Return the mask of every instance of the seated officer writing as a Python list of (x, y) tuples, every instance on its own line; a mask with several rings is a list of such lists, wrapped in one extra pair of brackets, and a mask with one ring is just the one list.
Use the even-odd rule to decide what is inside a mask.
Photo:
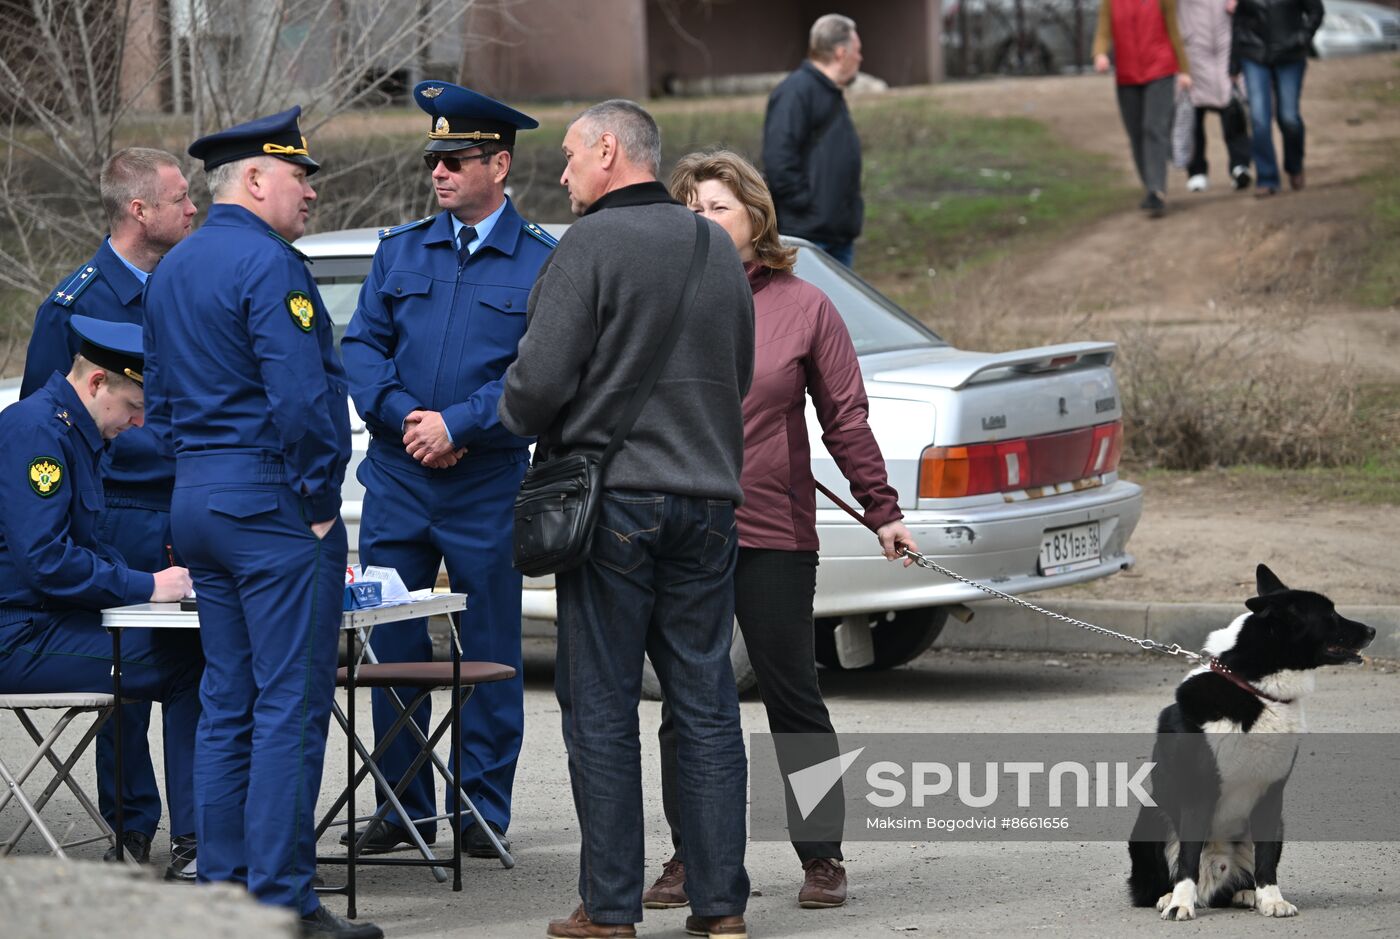
[[(173, 567), (154, 573), (133, 570), (94, 536), (104, 497), (99, 468), (105, 442), (143, 423), (142, 331), (139, 326), (74, 315), (69, 323), (82, 342), (67, 377), (55, 372), (39, 390), (0, 413), (0, 501), (6, 508), (0, 515), (0, 690), (7, 693), (108, 692), (112, 689), (111, 639), (101, 627), (101, 609), (144, 602), (173, 602), (190, 593), (191, 581), (185, 568)], [(201, 667), (176, 651), (162, 649), (152, 630), (134, 630), (126, 640), (123, 657), (123, 694), (136, 700), (161, 701), (166, 712), (165, 771), (172, 837), (172, 872), (177, 880), (195, 859), (192, 780), (194, 737), (200, 711), (198, 692)]]

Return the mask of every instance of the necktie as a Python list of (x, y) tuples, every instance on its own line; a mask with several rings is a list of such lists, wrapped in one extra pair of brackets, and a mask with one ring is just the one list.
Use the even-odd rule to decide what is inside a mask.
[(459, 267), (464, 266), (470, 254), (468, 250), (468, 245), (475, 239), (476, 235), (475, 228), (468, 226), (464, 226), (459, 233), (458, 246), (457, 251), (459, 258)]

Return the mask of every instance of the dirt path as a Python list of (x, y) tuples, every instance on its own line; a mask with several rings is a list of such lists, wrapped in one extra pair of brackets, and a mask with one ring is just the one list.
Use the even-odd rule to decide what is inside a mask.
[[(1277, 314), (1301, 319), (1289, 351), (1301, 361), (1354, 369), (1365, 376), (1393, 382), (1400, 374), (1400, 311), (1351, 308), (1316, 286), (1337, 281), (1338, 243), (1355, 246), (1354, 225), (1365, 199), (1355, 180), (1392, 164), (1400, 148), (1400, 107), (1378, 105), (1370, 88), (1400, 81), (1400, 55), (1311, 62), (1301, 105), (1308, 130), (1307, 190), (1259, 201), (1225, 186), (1226, 156), (1216, 126), (1209, 125), (1213, 187), (1204, 194), (1186, 194), (1183, 173), (1171, 171), (1168, 218), (1151, 222), (1130, 205), (1069, 238), (1022, 252), (1000, 264), (982, 295), (969, 298), (980, 310), (1022, 310), (1043, 329), (1045, 316), (1092, 335), (1096, 325), (1148, 324), (1184, 337), (1228, 328), (1243, 317)], [(1159, 601), (1237, 601), (1252, 592), (1253, 566), (1264, 560), (1292, 584), (1324, 590), (1343, 604), (1400, 604), (1400, 507), (1354, 505), (1272, 490), (1269, 484), (1205, 473), (1148, 481), (1145, 514), (1130, 547), (1140, 562), (1134, 571), (1076, 590), (1078, 596)], [(1025, 115), (1045, 122), (1067, 143), (1106, 155), (1135, 183), (1128, 149), (1107, 78), (1064, 77), (1030, 81), (1000, 80), (901, 92), (932, 94), (951, 110), (994, 115)]]

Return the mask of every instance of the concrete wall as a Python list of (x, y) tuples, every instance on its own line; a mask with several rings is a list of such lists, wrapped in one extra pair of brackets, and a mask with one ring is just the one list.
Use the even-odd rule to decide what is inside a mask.
[(487, 94), (517, 100), (544, 98), (594, 102), (611, 97), (641, 98), (647, 94), (646, 49), (646, 12), (644, 0), (590, 0), (586, 3), (567, 0), (520, 0), (505, 10), (473, 7), (464, 24), (467, 36), (487, 37), (472, 42), (465, 51), (461, 70), (465, 84)]

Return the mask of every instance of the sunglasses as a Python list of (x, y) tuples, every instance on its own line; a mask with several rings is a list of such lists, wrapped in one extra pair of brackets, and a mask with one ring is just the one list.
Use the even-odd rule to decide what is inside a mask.
[(448, 156), (433, 152), (423, 153), (424, 162), (430, 171), (435, 170), (440, 162), (448, 171), (454, 173), (460, 172), (464, 163), (471, 162), (488, 163), (495, 153), (488, 152), (466, 157)]

